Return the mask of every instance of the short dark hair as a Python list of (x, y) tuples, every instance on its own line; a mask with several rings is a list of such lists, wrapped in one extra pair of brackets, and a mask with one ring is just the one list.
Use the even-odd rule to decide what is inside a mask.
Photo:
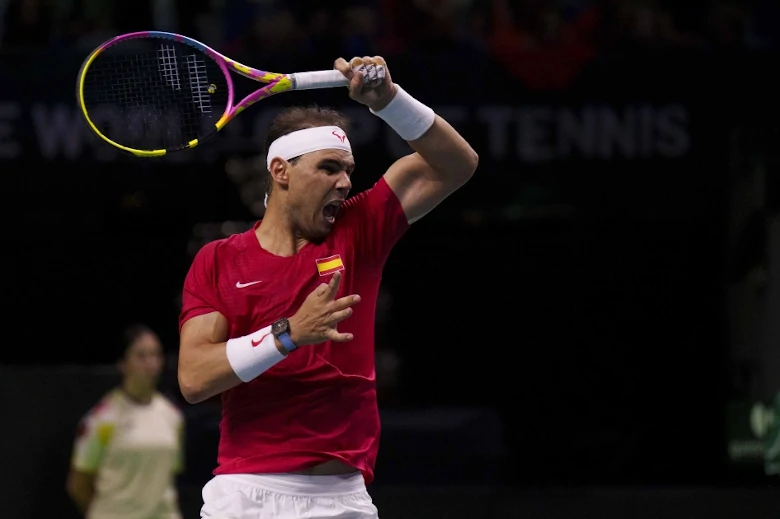
[[(264, 145), (264, 152), (267, 154), (271, 144), (277, 139), (290, 133), (303, 129), (324, 126), (337, 126), (348, 132), (349, 120), (345, 115), (335, 109), (314, 105), (289, 107), (281, 111), (271, 122)], [(266, 171), (265, 192), (270, 195), (273, 182), (270, 173)], [(297, 157), (290, 161), (296, 161)]]
[(131, 346), (143, 335), (148, 334), (156, 335), (154, 331), (147, 325), (140, 323), (136, 323), (125, 328), (122, 333), (120, 339), (119, 358), (120, 360), (125, 358)]

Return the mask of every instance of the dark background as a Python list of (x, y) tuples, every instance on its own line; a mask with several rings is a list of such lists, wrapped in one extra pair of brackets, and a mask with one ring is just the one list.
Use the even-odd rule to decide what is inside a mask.
[[(116, 336), (125, 325), (140, 320), (158, 330), (171, 357), (165, 388), (176, 399), (175, 364), (180, 289), (193, 255), (204, 243), (242, 230), (262, 215), (262, 178), (257, 158), (268, 121), (278, 107), (315, 102), (343, 109), (354, 119), (355, 193), (370, 186), (407, 146), (342, 90), (290, 93), (255, 104), (203, 147), (158, 160), (122, 157), (90, 136), (79, 117), (72, 90), (79, 66), (92, 47), (120, 32), (152, 28), (182, 32), (252, 66), (282, 72), (330, 68), (337, 56), (384, 55), (395, 81), (457, 126), (480, 153), (480, 168), (472, 181), (414, 227), (396, 248), (386, 268), (378, 316), (377, 358), (384, 431), (374, 493), (384, 517), (592, 517), (626, 517), (768, 517), (779, 512), (773, 479), (764, 475), (760, 455), (738, 461), (730, 452), (734, 423), (748, 424), (747, 411), (732, 417), (729, 406), (769, 401), (780, 390), (778, 220), (777, 38), (780, 16), (775, 2), (564, 1), (375, 0), (338, 3), (251, 1), (150, 3), (6, 0), (0, 61), (0, 170), (3, 176), (6, 275), (2, 280), (3, 336), (0, 406), (8, 465), (0, 501), (25, 518), (73, 514), (62, 489), (75, 422), (112, 383)], [(214, 466), (218, 402), (187, 407), (189, 468), (182, 481), (184, 508), (198, 510), (198, 491)], [(743, 488), (743, 494), (708, 493), (714, 487)], [(475, 510), (453, 496), (471, 496)]]

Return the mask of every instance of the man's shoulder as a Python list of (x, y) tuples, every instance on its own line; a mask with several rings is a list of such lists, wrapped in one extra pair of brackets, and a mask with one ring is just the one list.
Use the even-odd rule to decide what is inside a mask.
[(229, 258), (241, 253), (245, 250), (247, 241), (246, 233), (239, 233), (223, 238), (211, 241), (203, 245), (198, 251), (195, 256), (195, 261), (210, 263), (214, 263), (221, 259)]

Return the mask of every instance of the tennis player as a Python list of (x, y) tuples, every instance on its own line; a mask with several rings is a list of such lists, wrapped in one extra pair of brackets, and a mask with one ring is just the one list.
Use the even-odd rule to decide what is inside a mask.
[(178, 500), (173, 477), (182, 469), (182, 449), (183, 421), (179, 410), (155, 389), (163, 368), (162, 347), (156, 334), (145, 325), (134, 325), (123, 333), (123, 348), (119, 366), (123, 376), (122, 385), (111, 391), (93, 407), (81, 421), (75, 442), (71, 467), (67, 481), (67, 491), (77, 506), (88, 519), (180, 519)]
[(338, 59), (334, 66), (350, 80), (349, 95), (394, 129), (416, 151), (394, 163), (372, 188), (348, 199), (355, 162), (346, 131), (346, 121), (338, 112), (322, 108), (292, 108), (280, 114), (270, 125), (266, 160), (270, 181), (265, 217), (249, 231), (207, 244), (197, 254), (184, 283), (178, 379), (184, 397), (193, 404), (221, 393), (223, 405), (218, 462), (214, 478), (204, 487), (201, 517), (218, 519), (323, 518), (378, 518), (378, 512), (365, 488), (373, 479), (380, 431), (374, 368), (374, 315), (383, 266), (394, 245), (409, 227), (471, 178), (479, 162), (476, 152), (447, 122), (392, 81), (383, 58)]

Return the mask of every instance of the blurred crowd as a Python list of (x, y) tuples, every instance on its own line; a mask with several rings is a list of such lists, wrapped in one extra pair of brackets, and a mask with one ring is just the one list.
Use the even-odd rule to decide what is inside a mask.
[(56, 46), (88, 49), (116, 34), (146, 28), (179, 32), (202, 40), (236, 58), (272, 65), (294, 57), (296, 63), (308, 62), (320, 69), (336, 56), (388, 55), (430, 48), (489, 56), (531, 88), (541, 89), (563, 87), (580, 69), (598, 57), (611, 52), (644, 52), (672, 48), (707, 50), (766, 49), (777, 48), (778, 34), (774, 29), (780, 19), (780, 3), (775, 0), (697, 0), (689, 3), (672, 0), (342, 0), (336, 4), (319, 0), (148, 0), (139, 2), (111, 2), (103, 0), (0, 0), (0, 41), (2, 50), (34, 49), (45, 50)]

